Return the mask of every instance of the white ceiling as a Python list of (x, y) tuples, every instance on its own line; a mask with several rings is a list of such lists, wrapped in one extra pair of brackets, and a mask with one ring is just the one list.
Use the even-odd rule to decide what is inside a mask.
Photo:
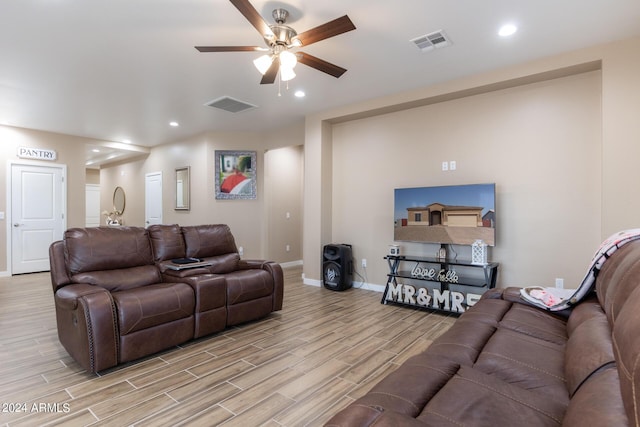
[[(450, 0), (446, 1), (416, 0), (382, 1), (360, 0), (291, 0), (287, 2), (256, 0), (251, 2), (268, 23), (273, 23), (270, 11), (281, 6), (292, 14), (287, 23), (300, 33), (347, 13), (358, 29), (299, 49), (349, 70), (339, 80), (301, 64), (296, 67), (297, 77), (278, 93), (278, 85), (259, 85), (260, 75), (251, 62), (261, 53), (198, 53), (195, 45), (263, 45), (262, 37), (230, 2), (223, 0), (1, 0), (0, 5), (0, 123), (110, 141), (128, 141), (146, 147), (179, 140), (207, 131), (259, 131), (300, 122), (306, 114), (407, 90), (579, 48), (640, 35), (640, 0)], [(424, 53), (409, 40), (437, 30), (444, 30), (454, 45)], [(251, 110), (235, 114), (203, 106), (209, 101), (225, 95), (259, 106)], [(499, 26), (509, 21), (518, 25), (519, 31), (508, 40), (497, 35)], [(295, 98), (292, 93), (300, 88), (308, 94), (304, 99)], [(180, 123), (179, 127), (168, 126), (172, 119)]]

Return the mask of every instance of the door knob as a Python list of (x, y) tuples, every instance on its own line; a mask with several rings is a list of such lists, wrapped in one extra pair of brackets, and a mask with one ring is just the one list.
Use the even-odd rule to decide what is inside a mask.
[(24, 224), (14, 223), (13, 226), (15, 227), (19, 227)]

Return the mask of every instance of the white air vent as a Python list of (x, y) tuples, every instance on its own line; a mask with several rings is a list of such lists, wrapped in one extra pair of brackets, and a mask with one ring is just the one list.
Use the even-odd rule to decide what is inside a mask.
[(257, 106), (226, 96), (225, 96), (212, 100), (204, 105), (224, 110), (229, 112), (236, 113), (244, 111), (255, 108), (257, 108)]
[(452, 44), (450, 40), (446, 34), (441, 30), (426, 35), (415, 38), (411, 40), (420, 50), (425, 51), (429, 51), (435, 48), (440, 48), (448, 46)]

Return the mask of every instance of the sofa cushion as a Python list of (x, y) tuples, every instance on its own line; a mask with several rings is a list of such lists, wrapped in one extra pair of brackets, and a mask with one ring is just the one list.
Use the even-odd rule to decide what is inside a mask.
[(365, 395), (358, 399), (357, 404), (365, 405), (380, 408), (387, 412), (393, 412), (415, 418), (420, 414), (425, 406), (459, 370), (460, 365), (449, 358), (425, 352), (410, 358), (393, 372), (378, 383)]
[(185, 257), (186, 249), (182, 231), (179, 225), (167, 225), (155, 224), (148, 227), (149, 235), (153, 250), (154, 260), (157, 262)]
[(79, 273), (72, 276), (73, 283), (86, 283), (104, 288), (110, 291), (121, 291), (157, 283), (162, 281), (160, 271), (152, 265), (143, 266), (119, 269), (103, 271), (92, 271)]
[(120, 335), (126, 335), (130, 333), (189, 317), (193, 315), (195, 306), (195, 299), (193, 290), (189, 285), (182, 283), (162, 283), (154, 285), (121, 291), (112, 293), (117, 312)]
[(500, 323), (501, 328), (514, 330), (513, 331), (553, 343), (561, 345), (565, 344), (568, 338), (566, 330), (566, 319), (532, 306), (522, 303), (515, 303), (504, 317)]
[(540, 426), (558, 426), (561, 422), (566, 406), (541, 392), (524, 389), (470, 367), (463, 366), (428, 403), (417, 419), (427, 425), (468, 426), (492, 426), (496, 425), (513, 426), (521, 425)]
[(542, 393), (558, 402), (568, 403), (568, 396), (564, 375), (564, 356), (565, 346), (547, 341), (508, 329), (499, 328), (487, 343), (480, 354), (474, 368), (508, 383), (513, 384), (524, 390), (530, 390)]
[(73, 228), (65, 231), (64, 236), (66, 250), (65, 255), (67, 266), (71, 275), (82, 272), (119, 269), (153, 264), (153, 257), (147, 231), (143, 228), (137, 227), (98, 227), (96, 228)]
[(496, 331), (496, 327), (488, 323), (469, 321), (465, 320), (465, 317), (461, 317), (443, 334), (438, 337), (429, 347), (428, 352), (448, 358), (458, 364), (471, 366), (475, 362), (486, 343)]

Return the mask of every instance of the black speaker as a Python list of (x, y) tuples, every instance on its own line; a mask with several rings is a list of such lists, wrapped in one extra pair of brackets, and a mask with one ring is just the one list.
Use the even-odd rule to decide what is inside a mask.
[(343, 291), (352, 287), (353, 273), (352, 249), (351, 245), (345, 244), (330, 244), (323, 247), (323, 283), (325, 288), (336, 291)]

